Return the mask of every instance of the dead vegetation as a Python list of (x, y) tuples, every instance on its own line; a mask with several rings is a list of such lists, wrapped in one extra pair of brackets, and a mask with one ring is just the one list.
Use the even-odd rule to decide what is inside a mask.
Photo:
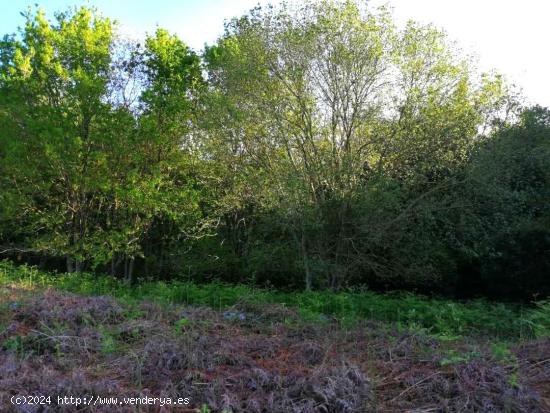
[[(121, 304), (108, 297), (84, 297), (50, 290), (30, 295), (22, 291), (3, 286), (0, 321), (0, 403), (2, 412), (75, 412), (75, 407), (53, 405), (43, 411), (33, 406), (11, 406), (8, 399), (13, 394), (63, 396), (121, 396), (190, 397), (191, 403), (187, 411), (273, 413), (428, 412), (548, 412), (550, 372), (550, 341), (546, 339), (516, 345), (506, 360), (497, 360), (486, 346), (473, 340), (439, 341), (420, 332), (402, 331), (392, 326), (368, 322), (349, 330), (331, 321), (319, 325), (303, 322), (293, 310), (275, 306), (262, 308), (243, 305), (224, 312), (203, 308), (176, 306), (163, 307), (147, 302), (134, 305)], [(173, 408), (143, 407), (121, 407), (116, 411), (179, 411)], [(114, 411), (109, 407), (87, 406), (83, 411)]]

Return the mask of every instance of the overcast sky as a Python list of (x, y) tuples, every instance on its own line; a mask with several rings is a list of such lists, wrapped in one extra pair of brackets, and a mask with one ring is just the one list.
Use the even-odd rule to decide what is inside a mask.
[[(373, 6), (387, 4), (391, 6), (399, 24), (411, 19), (433, 24), (447, 31), (452, 40), (456, 40), (466, 53), (477, 55), (481, 68), (485, 70), (495, 69), (522, 88), (526, 97), (533, 103), (550, 106), (550, 59), (548, 43), (550, 39), (550, 1), (546, 0), (388, 0), (370, 0)], [(200, 49), (206, 43), (212, 43), (222, 31), (224, 19), (241, 14), (257, 4), (258, 0), (41, 0), (0, 0), (0, 33), (12, 33), (24, 22), (19, 12), (36, 3), (42, 6), (48, 13), (74, 5), (86, 4), (95, 6), (108, 16), (120, 21), (123, 32), (136, 37), (142, 37), (145, 32), (153, 32), (158, 25), (178, 34), (191, 48)], [(262, 5), (269, 2), (261, 0)]]

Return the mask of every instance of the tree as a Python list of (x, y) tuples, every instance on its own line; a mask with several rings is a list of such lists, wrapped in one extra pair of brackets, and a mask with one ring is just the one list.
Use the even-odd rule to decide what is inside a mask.
[(3, 58), (1, 81), (2, 116), (3, 188), (3, 197), (8, 203), (5, 219), (13, 219), (22, 224), (21, 233), (28, 235), (33, 249), (66, 256), (68, 271), (80, 270), (82, 262), (90, 256), (90, 243), (93, 243), (94, 221), (102, 207), (101, 188), (107, 185), (108, 165), (100, 149), (109, 142), (103, 132), (112, 127), (114, 115), (104, 101), (109, 80), (114, 24), (86, 7), (69, 12), (56, 14), (56, 25), (50, 24), (41, 9), (34, 14), (30, 10), (25, 14), (26, 21), (20, 40), (12, 39), (2, 45)]
[(463, 211), (463, 225), (457, 227), (457, 238), (460, 242), (464, 269), (461, 275), (462, 288), (474, 286), (485, 294), (491, 296), (530, 299), (539, 294), (547, 295), (550, 291), (547, 281), (550, 264), (549, 246), (550, 242), (550, 173), (550, 110), (536, 106), (523, 110), (517, 124), (502, 125), (485, 141), (479, 145), (466, 171), (463, 196), (471, 206)]
[[(339, 288), (361, 260), (363, 268), (375, 268), (383, 263), (368, 244), (383, 235), (375, 232), (385, 227), (358, 225), (355, 210), (366, 191), (377, 190), (376, 181), (393, 179), (409, 185), (431, 181), (464, 162), (484, 120), (482, 105), (495, 105), (503, 91), (494, 85), (500, 80), (487, 79), (485, 84), (475, 78), (475, 71), (446, 44), (444, 35), (433, 28), (410, 24), (400, 32), (385, 9), (372, 12), (352, 2), (323, 2), (304, 4), (295, 10), (283, 5), (280, 9), (254, 9), (250, 14), (229, 23), (223, 36), (205, 54), (210, 79), (220, 107), (225, 108), (219, 131), (217, 159), (240, 166), (227, 166), (245, 175), (244, 181), (255, 187), (246, 191), (254, 195), (254, 203), (267, 211), (277, 211), (289, 231), (302, 258), (306, 289), (315, 282)], [(324, 262), (329, 281), (315, 280), (310, 270), (312, 258), (318, 262)], [(424, 186), (406, 194), (403, 209), (410, 211), (424, 190), (434, 191)], [(387, 217), (389, 225), (411, 216), (405, 213), (399, 219)]]
[(181, 248), (182, 242), (209, 232), (211, 223), (201, 208), (206, 201), (207, 191), (204, 167), (193, 131), (196, 127), (200, 95), (205, 86), (202, 74), (200, 58), (178, 38), (159, 28), (154, 35), (147, 37), (139, 58), (146, 80), (139, 100), (140, 110), (135, 144), (138, 178), (127, 187), (140, 195), (134, 214), (139, 217), (146, 213), (147, 228), (140, 239), (147, 263), (157, 265), (147, 266), (148, 271), (155, 269), (162, 274), (169, 265), (180, 265), (175, 259), (168, 263), (170, 255), (180, 258), (185, 248)]
[(190, 153), (183, 150), (192, 114), (192, 93), (202, 82), (199, 58), (179, 40), (161, 30), (147, 40), (145, 49), (134, 43), (122, 42), (115, 35), (113, 23), (93, 10), (84, 7), (56, 15), (55, 25), (48, 22), (43, 11), (28, 12), (20, 40), (8, 37), (2, 44), (2, 57), (0, 95), (3, 109), (1, 114), (2, 192), (2, 229), (11, 230), (9, 222), (17, 223), (15, 232), (8, 236), (19, 243), (17, 248), (65, 258), (67, 271), (77, 271), (110, 263), (113, 274), (123, 262), (125, 276), (132, 279), (134, 258), (144, 256), (144, 245), (161, 221), (174, 228), (174, 240), (186, 229), (199, 226), (197, 181), (191, 178)]

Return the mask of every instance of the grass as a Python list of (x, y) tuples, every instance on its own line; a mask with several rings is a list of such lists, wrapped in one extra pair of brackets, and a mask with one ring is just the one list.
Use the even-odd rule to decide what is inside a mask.
[(444, 340), (451, 340), (467, 336), (488, 336), (497, 339), (508, 339), (519, 340), (550, 336), (550, 301), (539, 302), (530, 307), (477, 300), (461, 302), (446, 299), (432, 298), (406, 293), (381, 294), (368, 291), (352, 291), (336, 293), (325, 291), (301, 292), (285, 292), (256, 288), (244, 285), (230, 285), (219, 283), (200, 284), (184, 281), (145, 281), (135, 286), (110, 276), (85, 273), (48, 273), (25, 265), (17, 266), (8, 261), (0, 261), (0, 284), (12, 283), (27, 288), (54, 288), (83, 295), (109, 295), (129, 304), (145, 299), (162, 304), (182, 303), (190, 305), (205, 306), (220, 310), (239, 304), (253, 305), (278, 304), (297, 309), (302, 319), (319, 322), (335, 319), (342, 324), (351, 326), (362, 320), (370, 320), (396, 324), (400, 328), (406, 330), (420, 330)]

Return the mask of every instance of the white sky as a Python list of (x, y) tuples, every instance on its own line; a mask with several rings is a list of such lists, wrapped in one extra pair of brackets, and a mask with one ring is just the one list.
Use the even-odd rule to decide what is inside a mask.
[(405, 22), (409, 19), (430, 23), (446, 30), (451, 39), (456, 40), (466, 53), (474, 53), (478, 58), (481, 69), (486, 70), (494, 69), (506, 76), (508, 80), (521, 87), (525, 96), (533, 103), (550, 106), (550, 12), (550, 0), (524, 0), (520, 1), (502, 0), (396, 0), (385, 1), (372, 0), (370, 5), (388, 4), (393, 7), (395, 16), (399, 22)]

